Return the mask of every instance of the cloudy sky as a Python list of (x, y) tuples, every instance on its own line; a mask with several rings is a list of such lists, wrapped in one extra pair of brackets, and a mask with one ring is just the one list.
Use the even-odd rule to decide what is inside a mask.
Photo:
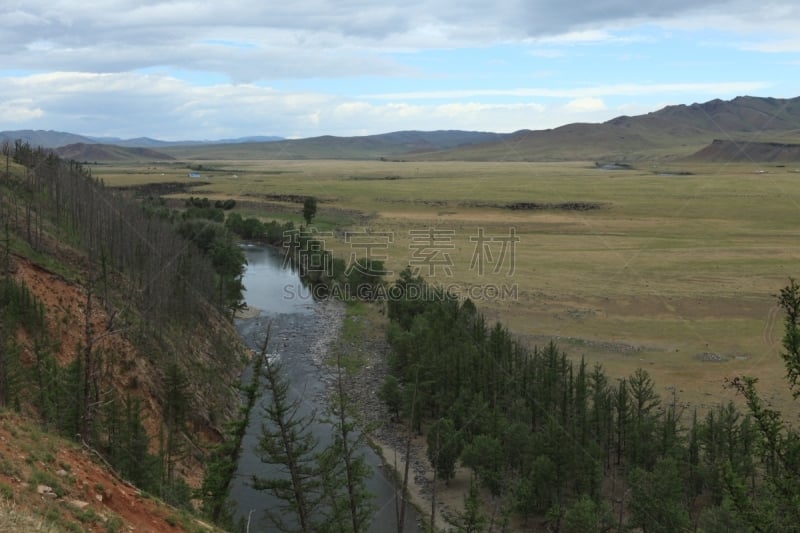
[(791, 97), (800, 96), (800, 7), (795, 0), (639, 0), (340, 0), (258, 1), (47, 0), (0, 0), (0, 130), (49, 129), (101, 136), (206, 139), (259, 135), (294, 137), (371, 134), (404, 129), (461, 129), (506, 132), (524, 128), (541, 129), (577, 121), (599, 122), (623, 114), (640, 114), (668, 105), (745, 95)]

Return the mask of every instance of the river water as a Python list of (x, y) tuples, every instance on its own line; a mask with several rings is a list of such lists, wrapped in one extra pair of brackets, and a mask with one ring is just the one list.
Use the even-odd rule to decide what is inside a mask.
[[(249, 348), (258, 349), (263, 340), (267, 325), (271, 324), (271, 336), (268, 351), (270, 356), (280, 360), (291, 385), (291, 396), (300, 400), (299, 415), (323, 414), (331, 372), (322, 362), (327, 341), (339, 331), (337, 326), (341, 310), (337, 302), (315, 302), (301, 283), (296, 273), (284, 265), (279, 252), (268, 247), (248, 246), (245, 250), (248, 265), (244, 276), (245, 298), (249, 307), (260, 310), (256, 317), (237, 319), (236, 326)], [(276, 531), (267, 517), (267, 509), (275, 509), (279, 503), (267, 492), (254, 490), (251, 485), (253, 476), (268, 477), (275, 474), (276, 468), (261, 462), (257, 448), (262, 427), (263, 411), (269, 399), (261, 396), (251, 413), (236, 475), (231, 484), (230, 496), (235, 505), (234, 510), (235, 519), (249, 523), (251, 532)], [(376, 496), (374, 501), (376, 510), (369, 532), (396, 532), (395, 505), (396, 494), (394, 484), (389, 480), (378, 456), (368, 447), (364, 447), (363, 452), (373, 473), (367, 484), (367, 489)], [(329, 443), (331, 438), (330, 427), (323, 422), (315, 422), (310, 428), (322, 447)], [(405, 532), (418, 532), (417, 513), (407, 507)], [(250, 383), (249, 369), (243, 376), (243, 383)]]

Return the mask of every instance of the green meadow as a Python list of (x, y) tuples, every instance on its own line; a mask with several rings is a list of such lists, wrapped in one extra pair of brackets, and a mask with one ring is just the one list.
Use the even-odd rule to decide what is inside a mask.
[[(320, 204), (314, 227), (327, 235), (326, 247), (346, 260), (367, 256), (383, 260), (394, 274), (409, 264), (434, 283), (474, 297), (480, 309), (492, 320), (500, 320), (525, 342), (538, 345), (555, 339), (570, 355), (601, 363), (612, 376), (625, 377), (640, 365), (648, 370), (661, 388), (676, 386), (681, 402), (701, 407), (733, 397), (723, 386), (725, 378), (740, 374), (759, 376), (764, 391), (785, 390), (780, 349), (783, 321), (775, 306), (776, 294), (791, 276), (799, 276), (800, 170), (794, 167), (751, 164), (645, 163), (628, 170), (600, 170), (591, 162), (554, 163), (225, 160), (139, 165), (97, 165), (92, 173), (113, 187), (177, 182), (193, 188), (179, 191), (165, 189), (165, 198), (177, 200), (188, 195), (236, 199), (243, 214), (301, 222), (302, 196), (315, 196)], [(199, 179), (188, 178), (189, 164), (201, 174)]]

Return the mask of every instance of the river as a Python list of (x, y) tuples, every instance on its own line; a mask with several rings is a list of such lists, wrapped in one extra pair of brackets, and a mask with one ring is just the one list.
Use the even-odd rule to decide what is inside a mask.
[[(339, 302), (315, 302), (301, 283), (296, 273), (284, 265), (279, 252), (268, 247), (246, 246), (245, 251), (248, 264), (244, 277), (245, 298), (249, 307), (260, 310), (256, 316), (237, 319), (236, 326), (248, 346), (256, 350), (262, 341), (267, 325), (271, 322), (271, 335), (268, 351), (271, 357), (279, 358), (291, 385), (291, 395), (301, 400), (299, 415), (323, 414), (331, 372), (322, 361), (328, 344), (337, 335), (343, 310)], [(267, 518), (267, 509), (276, 507), (277, 502), (269, 493), (252, 489), (252, 476), (268, 477), (276, 470), (259, 459), (257, 447), (262, 425), (263, 411), (268, 398), (260, 397), (252, 411), (244, 439), (237, 472), (231, 484), (230, 497), (235, 504), (234, 511), (235, 519), (249, 522), (251, 532), (276, 531)], [(376, 496), (374, 500), (376, 511), (369, 531), (377, 533), (396, 531), (395, 487), (389, 479), (378, 455), (368, 447), (364, 447), (363, 453), (373, 473), (367, 484), (367, 489)], [(310, 428), (323, 446), (330, 442), (330, 425), (316, 421)], [(413, 509), (407, 508), (405, 532), (419, 532), (418, 515)], [(243, 377), (243, 382), (250, 383), (249, 370)]]

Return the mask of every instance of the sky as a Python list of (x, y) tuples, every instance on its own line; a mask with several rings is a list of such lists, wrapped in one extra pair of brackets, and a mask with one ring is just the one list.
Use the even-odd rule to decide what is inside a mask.
[(266, 134), (298, 139), (321, 135), (354, 136), (394, 131), (455, 129), (499, 132), (550, 128), (573, 122), (601, 122), (617, 116), (643, 114), (673, 104), (688, 104), (745, 95), (785, 98), (800, 96), (800, 4), (794, 0), (474, 0), (338, 0), (264, 1), (38, 0), (0, 0), (0, 130), (41, 129), (126, 138), (145, 136), (166, 140), (219, 139)]

